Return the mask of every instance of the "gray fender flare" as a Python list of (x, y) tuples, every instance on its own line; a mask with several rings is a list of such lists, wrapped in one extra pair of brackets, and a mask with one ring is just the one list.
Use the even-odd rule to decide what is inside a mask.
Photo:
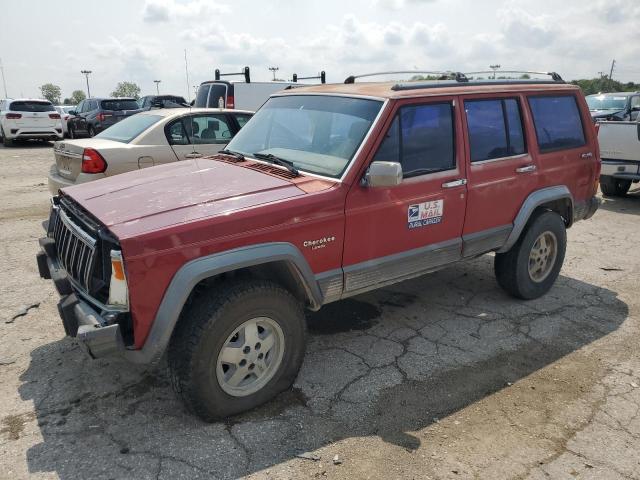
[(322, 294), (313, 272), (301, 252), (293, 244), (282, 242), (259, 244), (218, 253), (192, 260), (181, 267), (174, 276), (164, 295), (144, 345), (140, 350), (129, 350), (124, 353), (125, 358), (136, 363), (155, 363), (159, 361), (168, 345), (180, 314), (193, 288), (202, 280), (223, 273), (247, 267), (280, 261), (288, 262), (293, 267), (305, 289), (311, 308), (318, 309), (322, 304)]
[[(496, 253), (503, 253), (507, 251), (516, 243), (535, 209), (541, 205), (553, 201), (563, 199), (569, 199), (571, 203), (571, 209), (573, 212), (573, 198), (568, 188), (564, 185), (559, 185), (538, 190), (531, 193), (525, 200), (520, 210), (514, 220), (512, 230), (506, 242)], [(569, 218), (568, 221), (571, 222), (573, 218)]]

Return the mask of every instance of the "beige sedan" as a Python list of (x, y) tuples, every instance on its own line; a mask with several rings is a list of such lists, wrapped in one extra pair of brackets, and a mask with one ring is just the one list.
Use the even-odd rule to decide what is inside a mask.
[(229, 109), (179, 108), (151, 110), (131, 116), (108, 128), (93, 138), (61, 141), (54, 143), (55, 162), (51, 167), (48, 179), (49, 189), (52, 195), (57, 195), (59, 189), (72, 185), (151, 166), (210, 155), (222, 150), (238, 131), (252, 116), (253, 112)]

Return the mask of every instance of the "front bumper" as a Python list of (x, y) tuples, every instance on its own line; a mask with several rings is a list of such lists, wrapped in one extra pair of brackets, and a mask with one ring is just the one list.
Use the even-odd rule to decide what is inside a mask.
[(98, 313), (92, 305), (74, 290), (72, 283), (64, 269), (59, 266), (56, 257), (55, 243), (52, 238), (45, 237), (40, 240), (41, 250), (36, 256), (39, 273), (42, 278), (52, 280), (61, 298), (58, 304), (58, 310), (67, 336), (75, 337), (82, 348), (93, 358), (97, 358), (122, 354), (126, 354), (128, 350), (125, 346), (119, 324), (113, 321), (118, 312), (104, 312)]
[(617, 160), (602, 160), (601, 165), (601, 176), (609, 176), (620, 179), (631, 180), (640, 180), (640, 162)]

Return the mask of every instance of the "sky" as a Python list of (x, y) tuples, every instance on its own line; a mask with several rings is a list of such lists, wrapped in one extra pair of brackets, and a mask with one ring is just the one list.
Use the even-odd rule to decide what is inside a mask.
[[(153, 80), (160, 79), (160, 92), (193, 97), (193, 86), (213, 78), (216, 67), (225, 72), (238, 72), (246, 65), (251, 67), (252, 81), (268, 81), (273, 76), (268, 67), (278, 67), (278, 77), (289, 80), (294, 72), (303, 77), (325, 70), (328, 82), (340, 82), (350, 74), (409, 69), (468, 71), (486, 70), (490, 64), (499, 64), (505, 69), (557, 71), (566, 79), (598, 77), (600, 71), (608, 74), (613, 58), (616, 62), (613, 79), (640, 83), (640, 0), (324, 0), (320, 1), (250, 0), (0, 0), (0, 53), (9, 97), (40, 97), (39, 86), (48, 82), (61, 86), (63, 98), (76, 89), (87, 90), (81, 70), (91, 70), (90, 83), (92, 96), (109, 96), (119, 81), (133, 81), (141, 87), (143, 95), (156, 93)], [(189, 83), (185, 73), (185, 48), (188, 60)]]

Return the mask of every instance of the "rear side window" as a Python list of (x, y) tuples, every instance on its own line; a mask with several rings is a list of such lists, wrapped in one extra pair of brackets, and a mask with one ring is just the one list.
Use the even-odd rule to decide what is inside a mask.
[(163, 118), (163, 116), (138, 114), (128, 117), (106, 129), (95, 137), (98, 138), (103, 138), (124, 143), (128, 143), (137, 137), (143, 132)]
[(475, 162), (507, 157), (526, 153), (520, 111), (517, 99), (493, 99), (491, 100), (475, 100), (465, 101), (470, 147), (471, 161)]
[(137, 101), (133, 100), (106, 100), (101, 102), (101, 108), (104, 110), (118, 111), (131, 110), (135, 110), (139, 108)]
[(569, 149), (583, 146), (586, 142), (580, 112), (574, 95), (561, 96), (529, 97), (529, 103), (533, 116), (538, 144), (541, 152), (545, 152), (563, 149)]
[(396, 116), (375, 156), (373, 161), (391, 161), (401, 163), (404, 177), (406, 178), (455, 168), (454, 128), (452, 107), (451, 103), (442, 103), (416, 106), (402, 107)]
[(50, 102), (28, 101), (15, 101), (10, 104), (9, 109), (10, 111), (29, 112), (44, 112), (55, 111), (54, 106)]

